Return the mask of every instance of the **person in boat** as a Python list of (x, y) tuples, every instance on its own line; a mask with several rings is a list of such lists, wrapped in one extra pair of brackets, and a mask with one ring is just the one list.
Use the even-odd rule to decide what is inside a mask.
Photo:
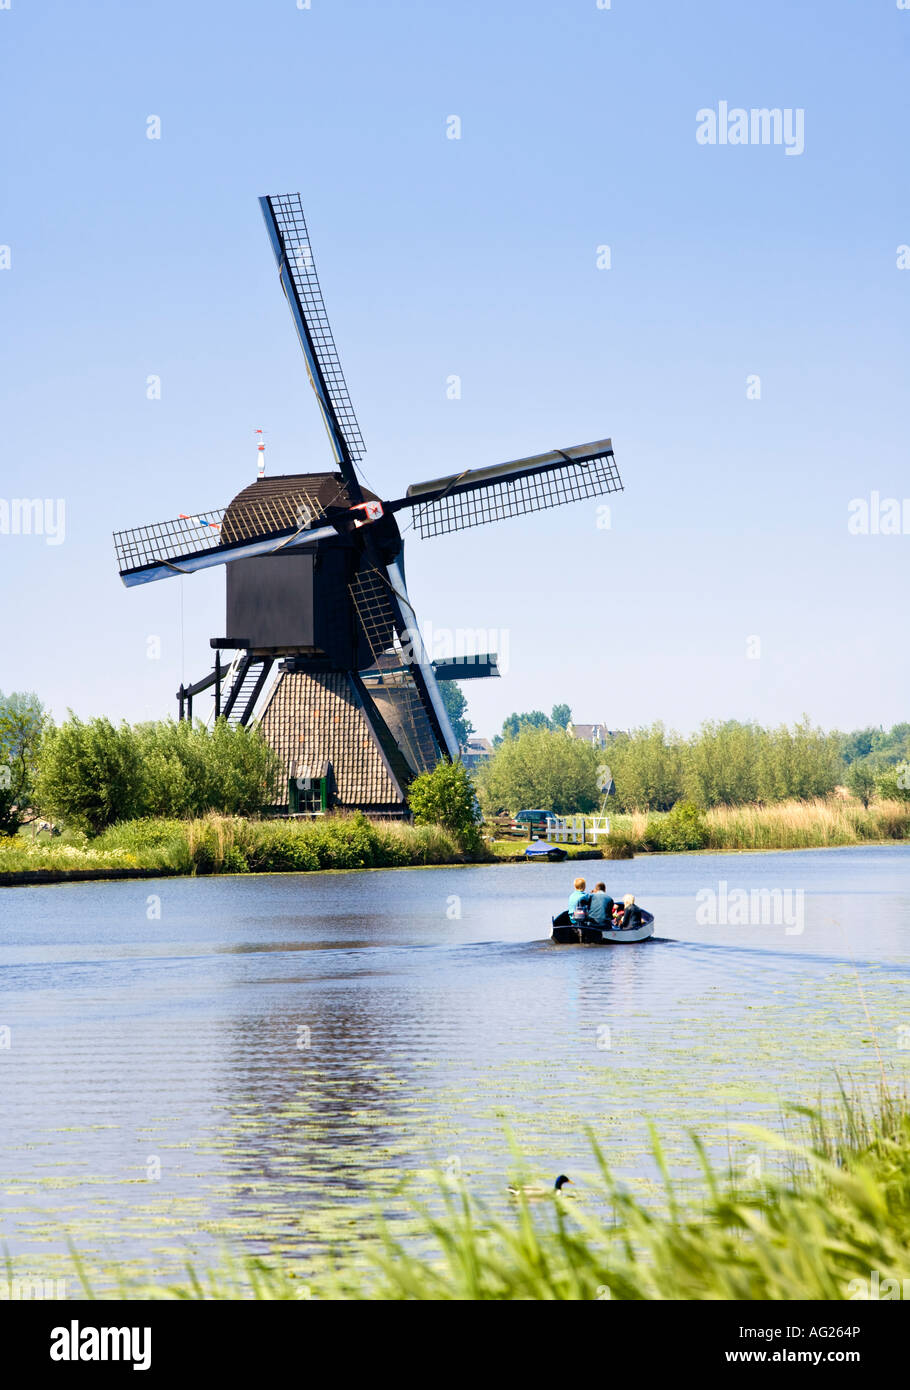
[(569, 895), (568, 912), (571, 923), (584, 923), (587, 919), (588, 908), (592, 897), (586, 890), (586, 884), (584, 878), (576, 878), (574, 882), (574, 891)]
[(612, 929), (614, 903), (612, 898), (607, 894), (604, 883), (596, 883), (591, 895), (588, 910), (588, 919), (591, 924), (606, 929)]
[(635, 929), (641, 926), (641, 911), (635, 902), (633, 895), (627, 894), (624, 898), (622, 915), (620, 923), (620, 929), (625, 930)]

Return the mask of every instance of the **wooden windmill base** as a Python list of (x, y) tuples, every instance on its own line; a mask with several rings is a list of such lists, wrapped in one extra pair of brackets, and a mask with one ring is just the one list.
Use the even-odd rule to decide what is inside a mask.
[[(354, 673), (293, 671), (280, 674), (258, 722), (262, 733), (278, 754), (287, 769), (287, 802), (276, 804), (286, 811), (359, 810), (375, 815), (400, 816), (407, 814), (405, 788), (414, 770), (403, 759), (398, 743), (359, 678)], [(407, 718), (402, 704), (393, 709), (386, 707), (387, 716)]]

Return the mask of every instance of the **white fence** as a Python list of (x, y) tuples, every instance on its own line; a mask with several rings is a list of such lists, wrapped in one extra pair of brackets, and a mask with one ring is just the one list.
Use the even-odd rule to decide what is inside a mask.
[(610, 831), (609, 817), (602, 815), (575, 816), (564, 817), (547, 817), (547, 840), (554, 843), (585, 843), (590, 839), (591, 844), (596, 844), (598, 836), (607, 836)]

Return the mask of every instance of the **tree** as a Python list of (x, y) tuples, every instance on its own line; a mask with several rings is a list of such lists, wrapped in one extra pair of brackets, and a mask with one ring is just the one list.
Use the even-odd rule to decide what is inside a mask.
[(200, 722), (166, 720), (137, 726), (135, 733), (142, 760), (141, 815), (199, 816), (212, 809), (230, 815), (254, 815), (272, 800), (281, 799), (274, 789), (285, 774), (280, 760), (255, 727), (232, 726), (224, 719), (217, 720), (211, 732)]
[(846, 785), (850, 792), (862, 802), (864, 808), (868, 808), (870, 802), (874, 794), (876, 785), (876, 774), (872, 765), (867, 760), (860, 760), (852, 763), (849, 767), (845, 779)]
[(49, 721), (43, 706), (35, 693), (14, 692), (7, 696), (0, 694), (0, 789), (10, 792), (9, 805), (15, 804), (21, 810), (31, 803), (39, 749)]
[(552, 709), (551, 716), (551, 720), (552, 726), (566, 729), (572, 718), (572, 712), (570, 706), (566, 704), (555, 704)]
[(759, 750), (763, 734), (755, 725), (728, 721), (724, 723), (703, 723), (699, 733), (689, 741), (685, 762), (685, 781), (687, 793), (692, 801), (705, 808), (717, 805), (736, 805), (755, 801), (757, 794), (757, 773)]
[(439, 686), (449, 719), (459, 745), (464, 745), (475, 728), (467, 717), (467, 701), (458, 683), (454, 681), (439, 681)]
[(618, 810), (668, 811), (682, 795), (684, 784), (685, 747), (679, 736), (672, 733), (668, 735), (662, 723), (656, 723), (649, 728), (634, 730), (630, 736), (611, 743), (610, 760), (615, 784)]
[(887, 734), (882, 731), (877, 731), (873, 739), (872, 752), (877, 765), (894, 765), (910, 759), (910, 723), (895, 724)]
[(759, 800), (770, 802), (791, 798), (806, 800), (831, 796), (839, 782), (843, 771), (838, 737), (813, 727), (805, 715), (792, 729), (785, 726), (764, 732), (760, 747), (757, 774), (757, 792)]
[(72, 715), (60, 728), (49, 731), (41, 748), (37, 786), (38, 803), (47, 814), (57, 815), (94, 835), (115, 822), (147, 816), (199, 816), (210, 810), (232, 815), (254, 815), (275, 798), (275, 787), (286, 775), (281, 761), (256, 728), (232, 727), (221, 718), (210, 732), (203, 724), (168, 720), (131, 727), (125, 723), (116, 728), (106, 718), (84, 722)]
[(593, 810), (601, 801), (597, 786), (597, 771), (602, 756), (600, 751), (560, 730), (526, 726), (515, 736), (502, 740), (494, 755), (478, 772), (478, 796), (485, 811), (492, 813), (505, 806), (511, 813), (526, 808), (551, 810), (558, 814), (581, 813)]
[(843, 761), (848, 765), (854, 762), (867, 757), (871, 752), (875, 738), (881, 731), (872, 727), (869, 727), (840, 736), (841, 754)]
[(456, 837), (464, 850), (474, 853), (479, 847), (480, 841), (478, 829), (479, 815), (474, 785), (470, 775), (462, 763), (443, 760), (432, 771), (420, 774), (411, 782), (408, 791), (408, 802), (416, 824), (441, 826)]
[(551, 721), (542, 710), (534, 710), (526, 713), (512, 713), (504, 720), (501, 735), (494, 738), (494, 744), (498, 746), (504, 740), (517, 737), (523, 729), (533, 728), (549, 730), (553, 728)]
[(106, 718), (97, 718), (84, 723), (70, 712), (70, 717), (61, 727), (50, 730), (42, 745), (36, 784), (36, 798), (43, 813), (60, 816), (93, 834), (99, 834), (107, 825), (142, 814), (142, 767), (139, 747), (132, 729), (124, 723), (117, 728)]

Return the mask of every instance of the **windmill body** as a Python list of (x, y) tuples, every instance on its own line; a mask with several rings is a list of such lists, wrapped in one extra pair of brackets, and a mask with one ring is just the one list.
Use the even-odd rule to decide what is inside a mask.
[(412, 485), (404, 497), (385, 501), (363, 487), (356, 469), (365, 451), (327, 318), (298, 195), (260, 199), (279, 274), (329, 439), (334, 467), (329, 471), (258, 478), (223, 509), (115, 534), (120, 576), (128, 587), (223, 564), (227, 566), (225, 635), (211, 640), (216, 652), (214, 672), (178, 693), (180, 716), (192, 717), (193, 698), (213, 688), (216, 714), (246, 725), (256, 714), (263, 734), (278, 752), (286, 769), (286, 784), (275, 790), (275, 809), (298, 813), (357, 808), (386, 816), (405, 813), (407, 786), (415, 775), (459, 754), (438, 681), (498, 674), (495, 655), (480, 654), (431, 663), (405, 584), (403, 545), (396, 514), (404, 511), (419, 536), (432, 537), (621, 489), (610, 439)]

